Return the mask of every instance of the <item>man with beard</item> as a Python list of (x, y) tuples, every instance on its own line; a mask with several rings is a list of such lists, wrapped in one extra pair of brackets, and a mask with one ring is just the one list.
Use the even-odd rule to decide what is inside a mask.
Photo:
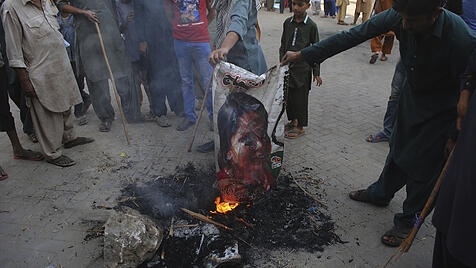
[(79, 59), (83, 66), (94, 110), (101, 122), (99, 127), (99, 131), (104, 132), (110, 132), (115, 113), (112, 107), (108, 81), (109, 77), (108, 69), (102, 52), (95, 23), (99, 23), (105, 47), (112, 71), (116, 80), (117, 90), (120, 96), (125, 116), (128, 122), (136, 122), (142, 120), (138, 95), (131, 80), (132, 73), (130, 67), (130, 65), (126, 59), (126, 52), (124, 42), (121, 37), (114, 15), (113, 10), (112, 1), (102, 0), (77, 0), (71, 1), (59, 0), (57, 4), (61, 11), (75, 15), (76, 38), (79, 51)]
[(468, 57), (476, 46), (476, 37), (460, 17), (442, 8), (440, 0), (396, 0), (391, 8), (371, 18), (363, 24), (348, 31), (344, 31), (298, 52), (287, 52), (281, 64), (305, 60), (309, 63), (319, 63), (336, 54), (392, 30), (400, 41), (400, 50), (401, 58), (407, 74), (407, 80), (401, 92), (397, 117), (390, 141), (390, 149), (385, 165), (378, 181), (371, 185), (366, 189), (350, 192), (350, 198), (357, 201), (370, 203), (379, 206), (387, 206), (397, 191), (406, 185), (407, 197), (403, 205), (403, 212), (395, 214), (393, 227), (381, 237), (382, 243), (391, 246), (398, 246), (407, 235), (415, 223), (415, 214), (421, 211), (427, 200), (446, 160), (448, 151), (453, 147), (457, 132), (456, 125), (456, 107), (458, 96), (459, 75), (464, 71)]
[(172, 36), (172, 28), (168, 21), (166, 14), (163, 0), (142, 0), (140, 1), (134, 1), (134, 14), (138, 38), (140, 41), (141, 52), (146, 56), (148, 63), (149, 88), (151, 95), (153, 112), (156, 117), (157, 124), (162, 127), (170, 127), (167, 116), (167, 111), (166, 100), (173, 112), (177, 115), (182, 116), (184, 109), (183, 100), (181, 92), (181, 81), (179, 69), (174, 48), (174, 42)]

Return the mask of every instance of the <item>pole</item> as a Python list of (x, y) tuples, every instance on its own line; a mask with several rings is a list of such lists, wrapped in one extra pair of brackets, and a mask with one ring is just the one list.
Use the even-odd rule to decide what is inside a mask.
[(109, 62), (106, 52), (101, 32), (98, 23), (95, 22), (95, 26), (97, 31), (103, 55), (106, 63), (110, 78), (112, 82), (113, 88), (115, 94), (115, 98), (120, 111), (121, 118), (124, 131), (125, 135), (128, 145), (130, 145), (130, 141), (125, 121), (125, 118), (120, 99), (117, 89), (115, 81)]
[(187, 152), (191, 152), (192, 147), (196, 136), (199, 123), (201, 120), (202, 114), (207, 101), (210, 89), (211, 83), (213, 79), (213, 75), (215, 68), (213, 68), (212, 74), (209, 80), (202, 103), (198, 118), (196, 123), (194, 127), (193, 134), (189, 147), (187, 151)]

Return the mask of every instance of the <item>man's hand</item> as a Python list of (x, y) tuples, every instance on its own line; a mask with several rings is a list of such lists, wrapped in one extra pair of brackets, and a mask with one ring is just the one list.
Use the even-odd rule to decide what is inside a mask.
[(20, 85), (26, 96), (29, 97), (34, 98), (32, 97), (37, 97), (36, 93), (32, 84), (29, 78), (27, 77), (25, 77), (20, 79)]
[(88, 10), (84, 10), (82, 14), (88, 18), (88, 20), (89, 20), (94, 23), (100, 23), (99, 19), (96, 13), (92, 11)]
[(127, 21), (130, 22), (133, 20), (134, 16), (134, 11), (133, 10), (129, 12), (127, 17)]
[(446, 157), (450, 157), (449, 156), (454, 147), (456, 143), (455, 141), (450, 138), (449, 138), (445, 146), (445, 148), (444, 152)]
[(314, 76), (313, 79), (314, 83), (315, 81), (317, 86), (321, 86), (323, 81), (322, 80), (320, 76)]
[(147, 43), (148, 42), (144, 41), (140, 43), (139, 44), (139, 50), (142, 55), (145, 56), (147, 55)]
[(227, 55), (229, 51), (227, 48), (221, 48), (211, 52), (209, 56), (209, 60), (210, 64), (214, 66), (215, 65), (224, 60)]
[(470, 97), (470, 93), (469, 90), (463, 90), (460, 95), (459, 101), (457, 105), (457, 111), (458, 115), (457, 122), (457, 129), (461, 131), (462, 126), (462, 122), (467, 113), (468, 105)]
[(287, 63), (292, 63), (297, 62), (303, 60), (303, 59), (302, 55), (300, 51), (295, 52), (289, 51), (287, 51), (283, 58), (282, 57), (281, 64), (279, 65), (283, 66), (289, 64)]

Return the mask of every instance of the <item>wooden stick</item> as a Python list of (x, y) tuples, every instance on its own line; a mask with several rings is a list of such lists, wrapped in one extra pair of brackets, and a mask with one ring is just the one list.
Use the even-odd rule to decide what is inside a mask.
[(213, 79), (213, 76), (215, 68), (213, 68), (212, 73), (209, 80), (202, 103), (198, 118), (196, 123), (195, 124), (191, 141), (188, 149), (187, 152), (191, 152), (192, 147), (195, 139), (199, 123), (200, 123), (204, 108), (205, 108), (206, 104), (210, 89), (211, 83)]
[(418, 221), (420, 224), (414, 226), (411, 231), (409, 235), (405, 238), (383, 267), (387, 267), (388, 265), (395, 256), (397, 256), (397, 260), (403, 253), (407, 253), (413, 242), (419, 229), (420, 229), (421, 225), (426, 217), (431, 211), (433, 203), (439, 191), (442, 181), (446, 174), (448, 166), (453, 156), (454, 148), (450, 154), (443, 168), (427, 201), (422, 211), (418, 217)]
[(101, 32), (98, 23), (95, 22), (96, 29), (99, 37), (100, 44), (103, 54), (112, 83), (116, 101), (119, 108), (123, 127), (128, 145), (130, 145), (130, 141), (125, 121), (125, 118), (123, 110), (121, 105), (121, 101), (118, 93), (115, 81), (109, 62), (106, 52)]
[(213, 224), (217, 226), (231, 231), (232, 229), (220, 223), (214, 221), (201, 214), (193, 212), (187, 209), (183, 208), (182, 207), (182, 211), (183, 211), (193, 217), (200, 220), (208, 223)]
[(322, 201), (321, 201), (311, 194), (306, 191), (296, 180), (294, 177), (295, 176), (292, 176), (294, 183), (307, 195), (317, 202), (325, 208), (327, 208), (327, 205)]

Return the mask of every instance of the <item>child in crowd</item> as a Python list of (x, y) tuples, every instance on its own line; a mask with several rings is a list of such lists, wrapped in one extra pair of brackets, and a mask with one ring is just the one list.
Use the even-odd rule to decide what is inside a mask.
[[(322, 83), (320, 76), (320, 65), (311, 66), (307, 63), (302, 61), (290, 67), (289, 87), (286, 110), (289, 121), (285, 128), (285, 137), (292, 139), (299, 137), (305, 134), (303, 127), (308, 126), (308, 98), (311, 87), (312, 79), (319, 87)], [(280, 55), (281, 60), (287, 51), (298, 51), (315, 43), (319, 42), (318, 29), (316, 23), (311, 20), (307, 14), (306, 10), (310, 7), (310, 0), (293, 0), (293, 7), (294, 16), (287, 19), (283, 25), (283, 32), (281, 40)]]

